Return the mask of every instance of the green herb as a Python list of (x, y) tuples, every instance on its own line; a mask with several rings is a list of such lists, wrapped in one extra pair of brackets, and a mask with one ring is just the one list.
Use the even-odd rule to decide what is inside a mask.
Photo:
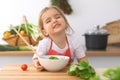
[(58, 60), (59, 58), (54, 56), (50, 56), (49, 59), (54, 60)]
[(120, 67), (115, 67), (117, 68), (110, 68), (105, 71), (104, 70), (103, 76), (107, 77), (109, 80), (120, 80)]
[(85, 80), (89, 80), (89, 78), (95, 76), (96, 74), (96, 73), (93, 67), (86, 62), (84, 61), (82, 61), (78, 64), (71, 64), (69, 69), (67, 71), (68, 75), (76, 76)]

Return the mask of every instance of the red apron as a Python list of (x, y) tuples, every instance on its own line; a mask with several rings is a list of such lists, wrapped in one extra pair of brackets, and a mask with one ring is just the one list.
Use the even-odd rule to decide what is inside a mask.
[(71, 54), (68, 41), (67, 39), (68, 49), (62, 54), (52, 49), (52, 39), (51, 42), (50, 48), (48, 52), (48, 55), (59, 55), (68, 56), (69, 58), (70, 63), (72, 60)]

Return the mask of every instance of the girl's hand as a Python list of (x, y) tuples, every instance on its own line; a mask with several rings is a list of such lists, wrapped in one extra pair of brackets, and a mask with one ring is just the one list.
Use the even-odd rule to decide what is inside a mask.
[(87, 57), (85, 55), (85, 57), (78, 59), (78, 62), (85, 61), (85, 62), (89, 63)]
[(41, 66), (38, 60), (39, 59), (33, 59), (34, 66), (35, 66), (37, 70), (41, 70), (40, 71), (44, 69), (43, 66)]

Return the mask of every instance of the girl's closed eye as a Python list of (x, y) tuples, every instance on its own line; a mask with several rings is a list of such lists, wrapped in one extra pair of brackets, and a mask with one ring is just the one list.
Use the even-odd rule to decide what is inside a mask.
[(56, 15), (55, 18), (57, 19), (61, 18), (61, 15)]
[(46, 24), (51, 22), (50, 18), (49, 20), (48, 18), (45, 22)]
[(58, 19), (62, 16), (57, 16), (54, 18)]

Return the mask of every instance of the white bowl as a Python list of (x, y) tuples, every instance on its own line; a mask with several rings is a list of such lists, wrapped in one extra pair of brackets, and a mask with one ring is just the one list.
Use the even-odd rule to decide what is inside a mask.
[[(59, 71), (65, 68), (67, 65), (69, 61), (69, 57), (67, 56), (51, 55), (43, 55), (45, 56), (40, 56), (38, 59), (42, 67), (43, 65), (44, 69), (46, 69), (48, 71)], [(48, 59), (52, 56), (52, 57), (56, 57), (59, 59)]]

